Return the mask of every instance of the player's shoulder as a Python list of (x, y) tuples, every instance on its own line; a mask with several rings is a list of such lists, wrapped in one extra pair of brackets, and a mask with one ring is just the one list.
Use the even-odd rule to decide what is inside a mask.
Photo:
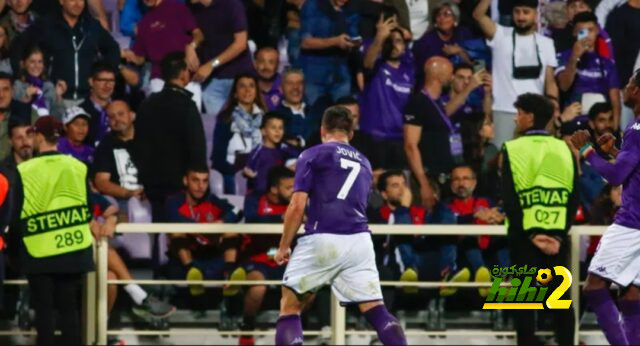
[(623, 141), (631, 141), (637, 145), (640, 145), (640, 121), (635, 121), (634, 123), (627, 127), (627, 128), (624, 132), (623, 137)]

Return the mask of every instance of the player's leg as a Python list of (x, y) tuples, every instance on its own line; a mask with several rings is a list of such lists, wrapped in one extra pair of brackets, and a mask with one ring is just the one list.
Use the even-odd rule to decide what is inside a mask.
[(616, 304), (609, 291), (609, 283), (595, 274), (588, 273), (583, 291), (588, 304), (592, 311), (596, 314), (599, 325), (611, 345), (628, 345), (623, 326), (620, 322), (620, 312), (617, 307)]
[(405, 334), (399, 322), (387, 309), (383, 302), (379, 300), (379, 301), (360, 303), (359, 308), (361, 312), (376, 331), (379, 339), (384, 345), (407, 345)]
[(633, 285), (629, 286), (627, 290), (624, 293), (619, 303), (621, 313), (623, 319), (626, 338), (630, 345), (640, 345), (640, 287), (637, 285), (640, 284), (640, 274), (636, 281), (635, 279)]
[(302, 345), (303, 341), (303, 334), (300, 314), (309, 301), (313, 299), (313, 294), (299, 295), (289, 288), (283, 286), (280, 310), (280, 316), (276, 325), (276, 330), (275, 345)]

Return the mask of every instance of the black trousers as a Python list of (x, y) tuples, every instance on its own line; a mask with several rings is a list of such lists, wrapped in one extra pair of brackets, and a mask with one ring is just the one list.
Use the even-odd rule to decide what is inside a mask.
[[(538, 339), (535, 337), (535, 333), (537, 325), (536, 318), (536, 313), (538, 313), (538, 318), (551, 319), (551, 321), (558, 344), (562, 346), (574, 344), (573, 339), (575, 328), (575, 320), (573, 307), (566, 309), (548, 310), (545, 305), (545, 310), (514, 310), (513, 313), (517, 336), (517, 345), (539, 345)], [(519, 268), (526, 264), (529, 268), (533, 266), (539, 269), (550, 268), (554, 276), (552, 280), (548, 285), (547, 297), (562, 282), (563, 278), (559, 276), (555, 276), (553, 269), (554, 266), (564, 266), (569, 268), (569, 244), (562, 244), (559, 253), (553, 256), (549, 256), (542, 253), (526, 236), (519, 239), (510, 241), (511, 246), (512, 262)], [(567, 290), (560, 299), (570, 299), (570, 290)], [(571, 273), (577, 278), (579, 273)]]
[[(35, 326), (37, 333), (37, 346), (62, 345), (74, 346), (82, 344), (81, 335), (80, 312), (80, 291), (82, 284), (83, 273), (59, 273), (55, 274), (27, 274), (35, 315)], [(54, 315), (56, 309), (59, 313), (58, 325), (62, 335), (59, 343), (54, 342), (54, 333), (56, 325)]]

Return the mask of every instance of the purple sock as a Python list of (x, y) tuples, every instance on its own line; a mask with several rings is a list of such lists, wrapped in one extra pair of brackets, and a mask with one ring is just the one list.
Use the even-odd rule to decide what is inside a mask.
[(620, 301), (620, 311), (621, 311), (624, 323), (625, 334), (629, 344), (632, 345), (640, 345), (640, 301), (636, 300), (624, 300), (624, 299)]
[(373, 326), (377, 333), (379, 340), (385, 345), (407, 345), (406, 339), (402, 328), (396, 318), (390, 314), (384, 305), (378, 305), (364, 313), (366, 320)]
[(620, 314), (607, 288), (601, 288), (603, 289), (589, 290), (584, 292), (588, 303), (591, 308), (596, 314), (599, 325), (603, 331), (608, 341), (612, 345), (629, 345), (626, 337), (625, 336), (624, 329), (620, 320)]
[(301, 321), (299, 315), (286, 315), (280, 317), (277, 322), (276, 327), (275, 345), (303, 345), (303, 335)]

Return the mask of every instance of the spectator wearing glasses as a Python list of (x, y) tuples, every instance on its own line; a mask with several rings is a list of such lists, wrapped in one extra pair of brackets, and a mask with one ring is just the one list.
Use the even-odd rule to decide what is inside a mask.
[(108, 116), (106, 109), (111, 100), (114, 93), (116, 78), (116, 72), (111, 66), (102, 62), (98, 62), (93, 65), (89, 81), (90, 91), (88, 97), (79, 105), (91, 118), (91, 122), (89, 128), (89, 133), (85, 141), (87, 145), (96, 146), (102, 140), (109, 130)]

